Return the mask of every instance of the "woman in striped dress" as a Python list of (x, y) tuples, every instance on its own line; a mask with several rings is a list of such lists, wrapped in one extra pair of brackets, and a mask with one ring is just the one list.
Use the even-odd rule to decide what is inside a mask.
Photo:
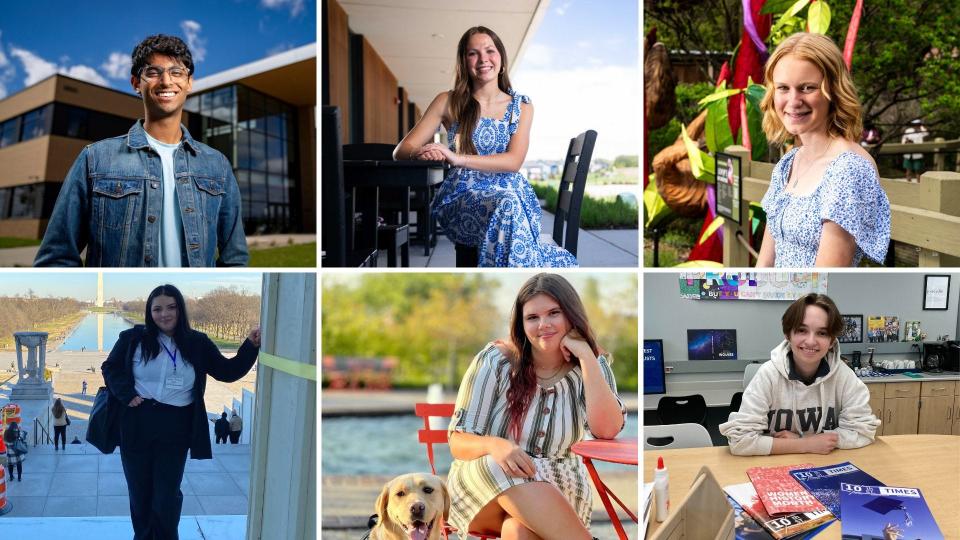
[(498, 532), (503, 539), (590, 539), (591, 486), (584, 465), (569, 449), (590, 431), (595, 438), (613, 438), (625, 425), (625, 408), (617, 396), (614, 375), (591, 330), (581, 300), (569, 282), (558, 275), (538, 274), (523, 285), (513, 306), (510, 342), (489, 343), (473, 360), (460, 386), (448, 438), (454, 459), (447, 482), (451, 497), (450, 522), (461, 531)]

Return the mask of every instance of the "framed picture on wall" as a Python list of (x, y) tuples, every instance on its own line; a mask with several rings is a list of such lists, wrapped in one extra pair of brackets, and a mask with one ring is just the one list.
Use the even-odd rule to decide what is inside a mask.
[(924, 291), (923, 310), (947, 310), (949, 301), (950, 279), (950, 275), (924, 275)]
[(856, 315), (842, 315), (842, 319), (844, 324), (844, 328), (842, 332), (838, 337), (839, 343), (858, 343), (863, 342), (863, 316), (861, 313)]

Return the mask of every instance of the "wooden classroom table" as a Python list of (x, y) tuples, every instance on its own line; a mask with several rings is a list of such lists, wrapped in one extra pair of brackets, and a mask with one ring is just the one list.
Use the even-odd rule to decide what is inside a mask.
[[(644, 451), (644, 477), (647, 482), (653, 480), (658, 456), (663, 456), (669, 475), (669, 489), (671, 506), (679, 504), (686, 494), (696, 474), (704, 464), (711, 469), (721, 487), (749, 481), (745, 469), (757, 466), (771, 466), (810, 463), (817, 467), (849, 461), (888, 486), (919, 488), (946, 539), (960, 538), (960, 437), (956, 435), (897, 435), (877, 437), (875, 442), (863, 448), (847, 450), (835, 450), (828, 455), (810, 454), (798, 454), (759, 456), (733, 456), (727, 446), (669, 450)], [(814, 540), (841, 539), (841, 522), (837, 519)], [(659, 525), (652, 515), (647, 531), (648, 538)]]

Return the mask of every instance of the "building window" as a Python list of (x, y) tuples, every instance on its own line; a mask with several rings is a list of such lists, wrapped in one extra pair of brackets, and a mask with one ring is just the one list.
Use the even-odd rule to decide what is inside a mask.
[(21, 119), (20, 117), (15, 117), (0, 124), (0, 148), (12, 145), (18, 142), (19, 138), (19, 131)]
[(294, 193), (300, 178), (296, 153), (297, 145), (296, 111), (294, 107), (242, 85), (232, 85), (189, 97), (184, 108), (189, 112), (188, 127), (195, 137), (221, 152), (231, 160), (240, 190), (245, 230), (249, 233), (292, 231), (301, 225), (296, 221), (299, 207), (291, 205), (298, 200)]
[(119, 116), (61, 103), (55, 103), (54, 107), (52, 127), (52, 134), (67, 137), (93, 141), (97, 141), (126, 134), (129, 130), (134, 120)]
[(0, 219), (45, 219), (50, 217), (62, 184), (58, 182), (43, 182), (4, 188), (0, 189)]
[(10, 203), (12, 196), (13, 188), (0, 188), (0, 219), (7, 219), (9, 216), (9, 211)]
[(49, 134), (51, 128), (53, 104), (48, 104), (23, 115), (22, 128), (20, 142), (25, 141), (40, 137)]

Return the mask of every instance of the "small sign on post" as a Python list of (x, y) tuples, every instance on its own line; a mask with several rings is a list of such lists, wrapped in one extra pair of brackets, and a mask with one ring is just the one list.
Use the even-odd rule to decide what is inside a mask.
[(716, 152), (716, 182), (715, 213), (738, 224), (741, 224), (741, 209), (742, 183), (741, 162), (740, 157), (720, 152)]

